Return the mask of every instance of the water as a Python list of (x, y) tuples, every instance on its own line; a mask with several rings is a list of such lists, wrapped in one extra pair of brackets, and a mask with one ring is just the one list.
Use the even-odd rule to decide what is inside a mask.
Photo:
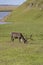
[[(0, 12), (0, 19), (1, 20), (6, 16), (10, 14), (12, 12)], [(10, 24), (12, 22), (1, 22), (0, 20), (0, 25), (1, 24)]]
[(9, 12), (0, 12), (0, 19), (2, 19), (9, 14), (11, 13)]

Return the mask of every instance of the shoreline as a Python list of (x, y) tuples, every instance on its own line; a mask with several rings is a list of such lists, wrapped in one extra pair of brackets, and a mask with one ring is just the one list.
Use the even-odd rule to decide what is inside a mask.
[(12, 12), (14, 10), (0, 10), (0, 12)]
[(0, 22), (4, 22), (4, 19), (0, 19)]
[(12, 11), (6, 11), (8, 10), (4, 11), (0, 11), (1, 12), (9, 12), (9, 14), (0, 19), (0, 22), (5, 22), (5, 19), (10, 15)]
[[(17, 6), (13, 5), (15, 6), (9, 5), (3, 5), (5, 6), (1, 5), (0, 6), (0, 12), (11, 12), (17, 8), (19, 6)], [(1, 19), (0, 18), (0, 22), (5, 22), (6, 17), (7, 17), (11, 14), (8, 14), (8, 15)]]

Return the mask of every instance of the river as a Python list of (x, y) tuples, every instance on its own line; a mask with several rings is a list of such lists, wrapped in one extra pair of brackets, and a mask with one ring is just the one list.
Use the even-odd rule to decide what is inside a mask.
[(9, 12), (0, 12), (0, 19), (2, 19), (9, 14), (11, 13)]
[[(6, 16), (10, 14), (12, 12), (0, 12), (0, 20), (1, 20)], [(8, 24), (10, 22), (6, 23), (8, 22), (4, 22), (0, 21), (0, 24)]]

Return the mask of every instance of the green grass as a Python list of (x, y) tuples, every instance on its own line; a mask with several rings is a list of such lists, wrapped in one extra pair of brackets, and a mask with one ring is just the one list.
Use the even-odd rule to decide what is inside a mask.
[[(0, 25), (0, 65), (43, 65), (43, 10), (40, 11), (39, 9), (35, 8), (28, 9), (24, 6), (26, 6), (26, 4), (24, 4), (11, 13), (10, 17), (5, 18), (5, 21), (10, 22), (12, 22), (12, 24), (10, 24)], [(22, 42), (20, 43), (19, 41), (15, 39), (15, 40), (13, 43), (10, 38), (10, 34), (12, 31), (17, 32), (21, 32), (25, 37), (27, 34), (28, 39), (31, 33), (32, 35), (32, 39), (34, 40), (30, 40), (29, 38), (28, 43), (29, 44), (25, 44)]]
[[(0, 28), (1, 30), (0, 30), (0, 65), (43, 65), (43, 22), (42, 22), (42, 19), (41, 20), (39, 19), (38, 20), (33, 20), (34, 18), (32, 17), (33, 19), (32, 20), (30, 19), (30, 21), (28, 21), (29, 19), (28, 20), (26, 19), (26, 16), (23, 15), (23, 17), (25, 17), (25, 20), (24, 21), (21, 19), (21, 21), (17, 21), (17, 22), (12, 22), (12, 24), (0, 25)], [(24, 43), (19, 43), (19, 41), (17, 40), (14, 41), (14, 43), (13, 42), (12, 43), (10, 38), (10, 32), (15, 31), (15, 32), (22, 32), (24, 36), (27, 34), (27, 37), (29, 37), (30, 34), (32, 34), (33, 36), (32, 38), (33, 38), (33, 40), (28, 40), (28, 44), (24, 44)], [(37, 16), (35, 15), (35, 16)], [(28, 14), (27, 14), (28, 15)], [(27, 21), (26, 21), (27, 20)], [(40, 21), (39, 21), (40, 20)], [(40, 21), (41, 21), (41, 22)], [(25, 33), (25, 34), (24, 34)]]

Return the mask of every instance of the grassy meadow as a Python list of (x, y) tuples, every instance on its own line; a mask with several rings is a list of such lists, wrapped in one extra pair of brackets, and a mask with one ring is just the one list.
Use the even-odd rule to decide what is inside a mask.
[[(40, 8), (35, 7), (29, 8), (27, 4), (28, 3), (25, 3), (19, 7), (10, 14), (10, 16), (7, 16), (4, 20), (8, 22), (12, 22), (13, 23), (9, 24), (0, 25), (0, 65), (43, 65), (43, 10), (38, 9)], [(11, 41), (10, 34), (12, 31), (16, 32), (20, 32), (25, 36), (29, 38), (29, 37), (32, 33), (32, 38), (33, 40), (28, 39), (28, 44), (24, 44), (23, 42), (20, 43), (19, 41), (15, 39), (15, 41), (13, 42)]]

